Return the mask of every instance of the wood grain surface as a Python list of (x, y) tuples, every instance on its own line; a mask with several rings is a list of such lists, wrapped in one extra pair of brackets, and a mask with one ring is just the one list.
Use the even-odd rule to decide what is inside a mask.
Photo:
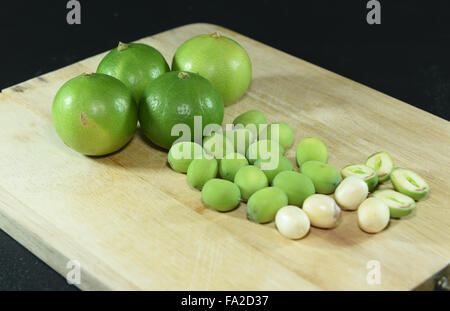
[[(390, 152), (397, 166), (407, 167), (417, 171), (428, 181), (432, 189), (429, 197), (418, 203), (414, 213), (400, 220), (393, 220), (385, 231), (375, 235), (362, 232), (358, 227), (355, 212), (344, 212), (341, 224), (334, 230), (312, 229), (306, 238), (296, 241), (287, 240), (278, 233), (273, 224), (260, 225), (247, 221), (245, 203), (231, 213), (218, 213), (203, 206), (199, 192), (189, 187), (185, 175), (174, 172), (167, 166), (166, 153), (153, 147), (138, 132), (126, 148), (108, 157), (92, 158), (81, 155), (70, 149), (59, 139), (52, 126), (51, 113), (52, 100), (59, 87), (70, 78), (82, 73), (95, 71), (102, 54), (3, 90), (0, 98), (0, 227), (64, 276), (68, 273), (67, 262), (75, 259), (81, 264), (81, 282), (78, 286), (83, 289), (194, 290), (410, 290), (445, 266), (450, 260), (450, 225), (449, 184), (450, 123), (386, 95), (231, 31), (211, 24), (191, 24), (140, 40), (160, 50), (170, 64), (173, 53), (180, 44), (194, 35), (219, 31), (241, 43), (251, 56), (254, 74), (250, 88), (243, 98), (225, 109), (225, 123), (229, 123), (239, 114), (250, 109), (259, 109), (266, 114), (270, 122), (285, 121), (293, 127), (296, 141), (287, 155), (294, 163), (296, 146), (301, 139), (310, 136), (321, 137), (329, 149), (329, 163), (338, 168), (353, 163), (361, 163), (373, 152), (386, 150)], [(379, 261), (381, 274), (380, 284), (369, 284), (366, 279), (368, 272), (367, 263), (373, 260)]]

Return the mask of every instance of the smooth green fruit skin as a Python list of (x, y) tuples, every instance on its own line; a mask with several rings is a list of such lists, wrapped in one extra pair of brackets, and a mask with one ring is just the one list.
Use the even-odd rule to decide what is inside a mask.
[(279, 209), (283, 207), (288, 205), (288, 197), (281, 189), (274, 187), (266, 187), (254, 193), (249, 199), (247, 205), (247, 211), (249, 219), (255, 222), (260, 223), (267, 223), (273, 221)]
[(226, 137), (225, 133), (215, 132), (209, 136), (205, 137), (203, 141), (203, 147), (208, 155), (216, 158), (220, 162), (222, 158), (223, 158), (228, 154), (234, 152), (234, 145), (232, 141)]
[(268, 180), (265, 174), (258, 168), (254, 166), (243, 166), (236, 174), (235, 177), (234, 182), (239, 188), (241, 192), (241, 197), (243, 201), (247, 201), (252, 194), (259, 190), (268, 186)]
[[(286, 123), (282, 122), (276, 122), (278, 123), (273, 123), (267, 127), (266, 132), (267, 130), (267, 139), (272, 140), (278, 141), (281, 146), (285, 149), (289, 149), (293, 144), (294, 140), (294, 136), (292, 128)], [(279, 129), (278, 137), (272, 137), (272, 126), (274, 125), (278, 125)]]
[(181, 71), (189, 71), (198, 73), (213, 83), (223, 98), (224, 105), (226, 106), (232, 103), (242, 96), (248, 88), (252, 77), (252, 68), (250, 59), (246, 51), (235, 41), (225, 36), (216, 36), (213, 34), (204, 34), (192, 38), (182, 44), (177, 50), (174, 56), (172, 66), (172, 70)]
[(296, 158), (298, 165), (300, 166), (304, 163), (313, 160), (318, 161), (323, 163), (327, 163), (328, 157), (327, 149), (324, 143), (318, 138), (313, 137), (309, 137), (302, 140), (297, 147)]
[(224, 158), (220, 161), (219, 168), (219, 173), (222, 178), (230, 181), (233, 182), (236, 174), (239, 170), (241, 168), (248, 165), (248, 162), (246, 158), (241, 154), (237, 153), (232, 153), (234, 154), (229, 154)]
[(202, 194), (202, 199), (205, 204), (210, 208), (222, 212), (226, 212), (232, 210), (238, 206), (240, 202), (240, 191), (237, 185), (227, 180), (217, 179), (211, 179), (203, 185)]
[(188, 73), (189, 78), (180, 78), (181, 72), (169, 72), (160, 76), (147, 86), (144, 92), (139, 109), (139, 119), (141, 128), (145, 135), (155, 144), (165, 149), (169, 149), (174, 141), (180, 137), (171, 135), (172, 128), (177, 124), (186, 124), (190, 129), (190, 139), (194, 141), (194, 116), (202, 116), (202, 134), (206, 125), (211, 124), (221, 125), (223, 120), (224, 110), (223, 102), (221, 96), (215, 88), (209, 81), (197, 74), (193, 73)]
[[(427, 196), (430, 190), (430, 188), (427, 183), (426, 189), (420, 192), (416, 192), (408, 190), (401, 186), (401, 185), (393, 175), (396, 170), (410, 171), (410, 170), (402, 168), (395, 168), (392, 172), (390, 178), (395, 190), (399, 192), (408, 196), (416, 201), (418, 201), (423, 198)], [(416, 173), (416, 174), (420, 176), (420, 175)]]
[(345, 169), (347, 169), (350, 167), (355, 165), (355, 164), (352, 164), (354, 165), (349, 165), (345, 167), (341, 170), (341, 174), (344, 179), (349, 176), (355, 176), (364, 180), (368, 186), (369, 190), (369, 192), (372, 192), (377, 186), (379, 182), (378, 176), (375, 170), (371, 168), (366, 165), (362, 164), (356, 164), (356, 165), (359, 165), (366, 167), (366, 169), (371, 171), (373, 172), (373, 176), (369, 178), (362, 178), (357, 174), (347, 174), (345, 173)]
[[(406, 195), (405, 196), (404, 194), (406, 200), (407, 199), (411, 200), (411, 206), (407, 208), (403, 208), (393, 207), (391, 203), (390, 205), (390, 200), (386, 198), (384, 194), (386, 194), (390, 192), (396, 192), (396, 191), (388, 189), (384, 189), (382, 190), (378, 190), (373, 193), (373, 197), (376, 197), (384, 201), (385, 204), (389, 207), (390, 211), (390, 217), (393, 218), (400, 218), (408, 215), (413, 211), (415, 207), (415, 203), (413, 199)], [(397, 192), (397, 195), (403, 195), (402, 193)]]
[(307, 176), (303, 174), (297, 172), (291, 171), (283, 171), (278, 174), (273, 180), (272, 185), (282, 190), (286, 193), (288, 197), (288, 201), (289, 205), (293, 205), (301, 207), (305, 199), (311, 195), (315, 194), (315, 188), (313, 183), (311, 179)]
[(245, 156), (246, 151), (251, 143), (253, 143), (255, 139), (254, 140), (253, 134), (250, 130), (244, 129), (232, 129), (234, 130), (224, 132), (224, 135), (233, 142), (234, 150), (236, 152), (241, 154)]
[(218, 165), (217, 160), (213, 158), (211, 159), (204, 158), (202, 159), (196, 159), (192, 161), (188, 168), (187, 173), (187, 177), (189, 185), (196, 189), (201, 190), (207, 181), (216, 177), (218, 172)]
[(274, 169), (268, 169), (270, 170), (263, 169), (262, 164), (267, 161), (268, 162), (271, 160), (264, 160), (260, 158), (254, 163), (254, 167), (255, 166), (261, 169), (267, 177), (268, 179), (269, 184), (271, 184), (273, 180), (280, 172), (287, 171), (292, 171), (294, 170), (294, 166), (291, 162), (290, 160), (283, 156), (279, 156), (278, 166)]
[[(379, 170), (378, 172), (376, 169), (376, 168), (371, 166), (368, 162), (371, 158), (380, 154), (386, 154), (393, 164), (394, 163), (389, 153), (385, 151), (381, 151), (373, 154), (368, 157), (366, 161), (366, 165), (370, 167), (376, 171), (379, 178), (377, 182), (382, 183), (390, 179), (390, 174), (392, 171), (380, 178)], [(394, 168), (394, 164), (393, 166), (392, 170)]]
[[(170, 149), (168, 153), (168, 162), (172, 169), (178, 172), (182, 173), (186, 173), (191, 162), (195, 159), (204, 157), (205, 154), (203, 149), (200, 145), (193, 142), (181, 142), (173, 145)], [(190, 152), (188, 157), (184, 158), (185, 157), (177, 158), (174, 155), (176, 147), (182, 153), (185, 148), (189, 148)]]
[(329, 194), (333, 193), (341, 181), (341, 175), (337, 169), (327, 164), (317, 161), (313, 160), (304, 163), (300, 168), (300, 173), (301, 173), (309, 177), (312, 181), (314, 185), (316, 192), (320, 194)]
[(132, 137), (137, 127), (137, 107), (128, 88), (119, 80), (104, 74), (79, 75), (64, 84), (58, 91), (54, 99), (52, 109), (52, 117), (54, 126), (60, 138), (71, 148), (85, 155), (96, 156), (105, 155), (116, 151), (123, 147)]
[[(265, 140), (260, 140), (251, 144), (247, 150), (246, 155), (247, 158), (250, 164), (254, 164), (255, 163), (257, 159), (262, 158), (262, 156), (261, 152), (265, 152), (270, 154), (273, 150), (274, 154), (278, 149), (278, 153), (280, 157), (284, 155), (286, 150), (275, 141)], [(259, 147), (263, 144), (263, 148)]]
[(169, 71), (169, 67), (162, 54), (154, 48), (145, 44), (137, 43), (129, 43), (127, 48), (120, 50), (116, 48), (110, 51), (102, 60), (98, 66), (97, 73), (103, 73), (115, 77), (124, 83), (131, 91), (136, 102), (139, 103), (143, 93), (148, 84), (161, 75)]
[[(266, 118), (262, 112), (258, 110), (250, 110), (238, 116), (234, 119), (233, 124), (234, 126), (241, 125), (245, 128), (249, 126), (251, 126), (248, 128), (252, 133), (257, 139), (259, 137), (259, 133), (265, 129), (267, 125), (267, 122)], [(253, 125), (255, 127), (251, 127)]]

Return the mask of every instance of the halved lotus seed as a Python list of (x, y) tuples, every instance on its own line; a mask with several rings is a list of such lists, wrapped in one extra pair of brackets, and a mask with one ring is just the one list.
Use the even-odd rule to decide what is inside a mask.
[(232, 142), (222, 133), (218, 132), (214, 132), (211, 136), (205, 137), (203, 143), (203, 147), (207, 154), (215, 158), (220, 161), (227, 154), (234, 152), (234, 146)]
[(234, 119), (233, 124), (234, 125), (240, 125), (250, 130), (254, 136), (254, 137), (258, 137), (260, 130), (264, 129), (267, 125), (267, 121), (264, 115), (261, 111), (257, 110), (250, 110), (240, 115)]
[(250, 164), (254, 164), (258, 158), (267, 159), (277, 154), (281, 156), (284, 155), (285, 151), (283, 147), (280, 146), (278, 142), (269, 140), (260, 140), (251, 144), (247, 150), (246, 156)]
[(297, 148), (296, 157), (297, 162), (299, 166), (306, 162), (313, 160), (325, 163), (327, 163), (328, 156), (327, 149), (324, 143), (318, 138), (313, 137), (309, 137), (302, 140), (299, 144)]
[(205, 158), (200, 159), (196, 159), (192, 161), (188, 168), (187, 173), (187, 177), (189, 185), (199, 190), (201, 190), (206, 182), (211, 179), (216, 177), (218, 172), (218, 165), (217, 160), (213, 158), (211, 159)]
[(346, 178), (350, 176), (355, 176), (363, 180), (367, 183), (370, 192), (373, 191), (378, 184), (378, 176), (375, 170), (363, 164), (354, 164), (356, 165), (351, 165), (344, 167), (341, 171), (343, 178)]
[(316, 192), (322, 194), (329, 194), (333, 193), (338, 185), (341, 181), (341, 176), (338, 170), (331, 166), (327, 164), (317, 161), (312, 160), (304, 163), (300, 168), (300, 173), (304, 174), (310, 178), (313, 181)]
[(399, 218), (407, 215), (411, 213), (415, 206), (415, 201), (408, 196), (393, 190), (389, 189), (384, 189), (373, 192), (373, 196), (382, 200), (389, 207), (390, 211), (390, 218)]
[(368, 194), (368, 187), (366, 182), (359, 178), (355, 176), (349, 176), (342, 181), (337, 187), (334, 195), (335, 199), (339, 206), (346, 210), (356, 210), (361, 203), (367, 198)]
[(287, 194), (288, 198), (288, 204), (293, 205), (299, 206), (301, 207), (305, 199), (315, 193), (315, 188), (313, 183), (311, 179), (307, 176), (303, 174), (293, 171), (283, 171), (276, 175), (272, 182), (273, 186), (281, 189)]
[(290, 160), (283, 156), (276, 155), (267, 159), (263, 159), (259, 158), (254, 164), (254, 165), (262, 170), (267, 177), (270, 185), (277, 174), (283, 171), (294, 171), (294, 166)]
[(202, 199), (205, 204), (209, 207), (215, 210), (223, 212), (229, 211), (235, 208), (239, 205), (240, 199), (240, 191), (238, 187), (233, 183), (229, 181), (220, 179), (211, 179), (203, 185), (202, 194)]
[(250, 197), (253, 194), (257, 191), (264, 188), (268, 186), (268, 180), (265, 174), (258, 168), (254, 166), (243, 166), (236, 174), (235, 177), (234, 182), (239, 188), (241, 192), (241, 197), (243, 201), (247, 201)]
[(358, 216), (358, 222), (361, 229), (366, 232), (371, 233), (376, 233), (381, 231), (388, 225), (390, 217), (390, 212), (388, 206), (380, 199), (372, 197), (365, 200), (359, 207), (357, 212)]
[(265, 223), (273, 221), (278, 210), (287, 205), (288, 205), (288, 200), (287, 196), (281, 189), (273, 187), (266, 187), (254, 193), (249, 199), (247, 205), (247, 211), (249, 219), (255, 222), (260, 223)]
[(275, 123), (270, 124), (272, 125), (267, 126), (264, 132), (266, 132), (260, 136), (267, 138), (265, 139), (271, 140), (278, 141), (281, 146), (286, 149), (290, 148), (292, 145), (294, 141), (294, 136), (292, 128), (287, 123), (281, 122), (277, 122)]
[(370, 167), (376, 171), (380, 183), (384, 182), (388, 180), (392, 171), (394, 168), (394, 162), (388, 152), (382, 151), (383, 152), (379, 152), (375, 153), (368, 157), (366, 161), (366, 165)]
[(302, 238), (309, 232), (310, 228), (310, 221), (308, 217), (304, 211), (300, 208), (296, 206), (289, 205), (281, 208), (277, 213), (275, 219), (276, 226), (279, 232), (284, 236), (290, 239), (298, 239)]
[(426, 181), (418, 174), (412, 170), (401, 168), (395, 168), (392, 172), (390, 178), (395, 190), (408, 196), (417, 201), (426, 196), (429, 192), (430, 188)]
[(242, 154), (238, 153), (230, 153), (232, 154), (228, 154), (220, 161), (219, 166), (219, 173), (221, 177), (230, 181), (233, 182), (236, 174), (239, 170), (241, 168), (248, 165), (248, 162), (246, 158)]
[(191, 162), (195, 159), (199, 159), (204, 157), (204, 149), (200, 145), (193, 142), (180, 142), (173, 145), (170, 149), (168, 155), (168, 162), (172, 169), (178, 172), (186, 173)]
[(320, 194), (314, 194), (306, 199), (303, 204), (303, 210), (308, 216), (310, 220), (312, 226), (323, 228), (327, 229), (336, 227), (341, 215), (341, 210), (336, 203), (334, 199), (326, 195)]

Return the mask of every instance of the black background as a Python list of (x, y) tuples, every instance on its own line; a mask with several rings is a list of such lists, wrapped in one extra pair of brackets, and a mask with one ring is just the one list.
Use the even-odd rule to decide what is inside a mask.
[[(450, 0), (407, 1), (381, 0), (381, 25), (368, 25), (366, 21), (367, 0), (325, 1), (321, 0), (275, 1), (266, 0), (256, 1), (176, 1), (172, 0), (146, 1), (106, 1), (80, 0), (82, 10), (81, 25), (67, 25), (66, 20), (66, 0), (53, 1), (1, 1), (0, 10), (0, 89), (2, 89), (112, 48), (120, 41), (128, 42), (189, 23), (206, 22), (221, 25), (390, 95), (448, 120), (450, 115)], [(68, 290), (76, 288), (67, 285), (64, 279), (0, 230), (0, 290)]]

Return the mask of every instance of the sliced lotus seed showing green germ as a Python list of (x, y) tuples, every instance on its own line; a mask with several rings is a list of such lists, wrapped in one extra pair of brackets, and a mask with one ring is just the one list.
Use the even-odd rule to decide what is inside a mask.
[(237, 185), (227, 180), (217, 179), (211, 179), (204, 184), (202, 191), (202, 201), (210, 208), (222, 212), (226, 212), (232, 210), (238, 206), (240, 201), (240, 191)]
[(315, 193), (315, 188), (313, 183), (311, 179), (307, 176), (303, 174), (293, 171), (283, 171), (276, 175), (272, 182), (273, 187), (279, 188), (285, 192), (288, 197), (288, 201), (289, 205), (293, 205), (301, 207), (305, 199)]
[(409, 214), (414, 210), (415, 206), (415, 201), (408, 196), (393, 190), (389, 189), (384, 189), (382, 190), (378, 190), (373, 193), (373, 197), (379, 198), (389, 207), (390, 211), (390, 218), (399, 218), (405, 216)]
[(273, 156), (277, 154), (281, 156), (285, 154), (285, 149), (281, 146), (280, 146), (278, 142), (269, 140), (260, 140), (251, 144), (247, 150), (246, 156), (250, 164), (254, 164), (258, 158), (264, 159), (268, 159)]
[(252, 194), (259, 190), (268, 186), (268, 180), (265, 174), (258, 168), (254, 166), (243, 166), (236, 174), (235, 177), (234, 182), (239, 188), (241, 192), (241, 197), (243, 201), (247, 201)]
[(199, 190), (201, 190), (207, 181), (216, 177), (218, 172), (218, 164), (216, 159), (212, 158), (203, 158), (201, 159), (196, 159), (192, 161), (188, 168), (187, 173), (187, 177), (189, 185)]
[(317, 161), (324, 163), (327, 163), (328, 157), (327, 149), (324, 143), (318, 138), (313, 137), (309, 137), (302, 140), (297, 147), (296, 158), (298, 165), (300, 166), (304, 163), (312, 160)]
[(283, 207), (288, 205), (288, 197), (281, 189), (273, 187), (266, 187), (254, 193), (249, 199), (247, 205), (247, 211), (249, 219), (255, 222), (260, 223), (267, 223), (273, 221), (279, 209)]
[(225, 158), (220, 161), (219, 166), (219, 173), (222, 178), (230, 181), (233, 182), (236, 174), (239, 170), (241, 168), (248, 165), (248, 162), (246, 158), (242, 154), (238, 153), (230, 153), (232, 154), (227, 154)]
[(276, 123), (272, 123), (271, 125), (267, 126), (265, 131), (262, 132), (266, 135), (261, 135), (263, 138), (264, 136), (269, 140), (278, 141), (281, 146), (285, 149), (289, 149), (292, 145), (294, 141), (294, 136), (292, 128), (286, 123), (282, 122), (278, 122)]
[(204, 150), (200, 145), (193, 142), (180, 142), (173, 145), (170, 149), (168, 155), (168, 162), (172, 169), (178, 172), (186, 173), (191, 162), (195, 159), (199, 159), (204, 157)]
[(392, 172), (390, 178), (395, 190), (408, 196), (417, 201), (426, 196), (429, 192), (430, 188), (426, 181), (418, 174), (412, 170), (401, 168), (395, 168)]
[(247, 150), (250, 144), (254, 142), (256, 140), (256, 136), (253, 135), (252, 131), (249, 130), (244, 128), (235, 128), (235, 129), (228, 131), (227, 130), (224, 134), (229, 140), (233, 142), (234, 150), (236, 152), (241, 154), (245, 156)]
[(364, 180), (367, 184), (369, 188), (369, 191), (372, 192), (378, 184), (378, 176), (375, 170), (368, 166), (363, 164), (354, 164), (356, 165), (351, 165), (344, 167), (341, 171), (341, 173), (344, 179), (345, 178), (351, 176), (355, 176)]
[(390, 176), (391, 173), (394, 168), (394, 163), (390, 154), (384, 151), (383, 151), (372, 154), (366, 161), (366, 165), (370, 167), (375, 170), (378, 176), (379, 182), (381, 183), (386, 181), (389, 180)]
[(300, 173), (304, 174), (310, 178), (314, 184), (315, 190), (317, 193), (324, 194), (330, 194), (334, 192), (341, 181), (341, 176), (336, 168), (322, 162), (312, 160), (304, 163), (300, 168)]
[(254, 164), (254, 165), (262, 170), (267, 177), (270, 185), (277, 174), (283, 171), (294, 171), (294, 166), (290, 160), (283, 156), (276, 155), (271, 157), (268, 159), (263, 159), (259, 158)]
[(252, 131), (253, 135), (258, 138), (259, 132), (259, 131), (266, 127), (267, 125), (267, 121), (264, 115), (261, 111), (257, 110), (250, 110), (240, 115), (234, 119), (233, 124), (234, 125), (240, 125)]
[(234, 146), (232, 142), (228, 139), (224, 133), (219, 132), (215, 132), (209, 136), (204, 138), (203, 147), (207, 154), (215, 158), (220, 161), (227, 154), (234, 152)]

